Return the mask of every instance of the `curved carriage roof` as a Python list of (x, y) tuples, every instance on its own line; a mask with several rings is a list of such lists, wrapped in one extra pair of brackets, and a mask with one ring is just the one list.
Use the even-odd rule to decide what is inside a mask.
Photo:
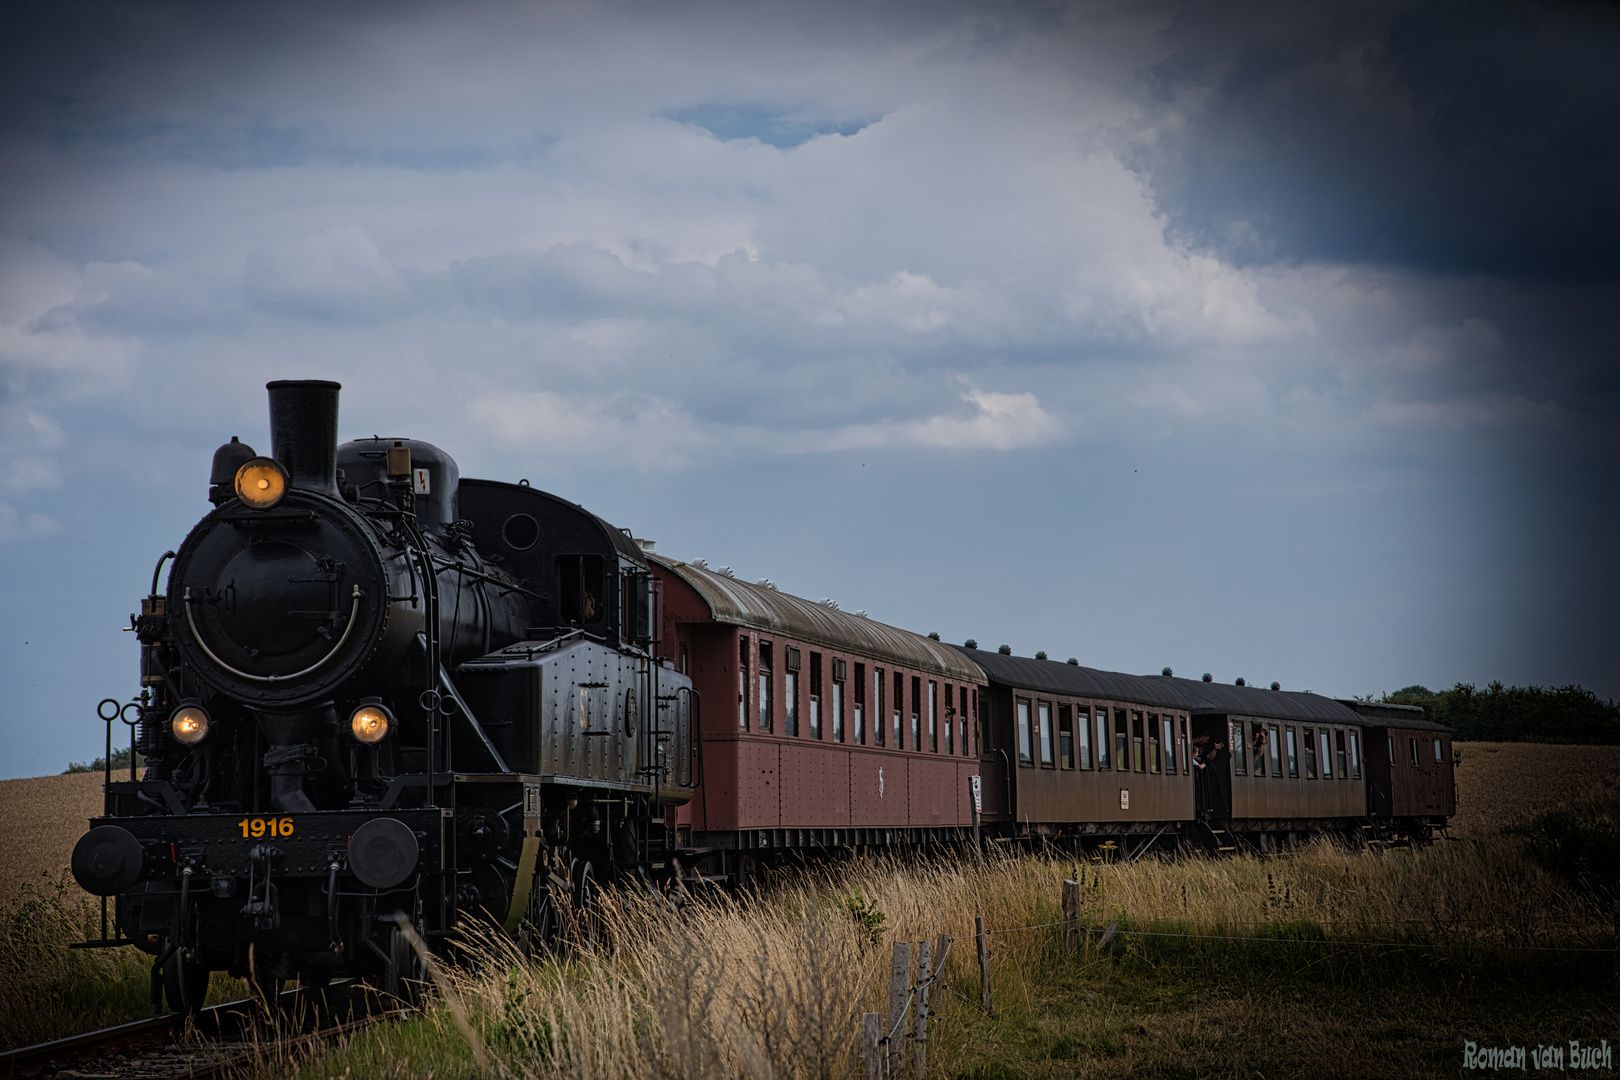
[(959, 651), (932, 639), (764, 586), (753, 584), (655, 554), (647, 557), (691, 586), (707, 603), (715, 622), (774, 633), (978, 685), (985, 684), (984, 674)]
[(1197, 702), (1191, 711), (1205, 715), (1227, 715), (1321, 723), (1362, 726), (1365, 722), (1361, 716), (1334, 699), (1310, 693), (1276, 690), (1166, 677), (1159, 677), (1161, 681), (1181, 684), (1189, 698)]
[(1164, 676), (1140, 676), (1099, 670), (1077, 665), (963, 648), (959, 651), (983, 669), (992, 681), (1040, 692), (1185, 710), (1194, 715), (1227, 715), (1308, 722), (1359, 725), (1366, 723), (1360, 715), (1334, 699), (1312, 694), (1211, 683)]
[(1368, 726), (1430, 731), (1451, 732), (1452, 728), (1446, 725), (1425, 719), (1425, 711), (1422, 707), (1383, 702), (1368, 702), (1340, 699), (1341, 703), (1361, 715)]
[(1035, 691), (1079, 697), (1134, 702), (1163, 708), (1190, 709), (1187, 698), (1171, 680), (1104, 671), (1060, 662), (1021, 657), (962, 647), (957, 650), (984, 670), (990, 680)]

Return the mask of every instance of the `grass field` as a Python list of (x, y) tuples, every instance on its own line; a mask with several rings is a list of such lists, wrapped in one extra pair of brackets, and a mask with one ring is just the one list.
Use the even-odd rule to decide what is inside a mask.
[[(450, 973), (494, 1073), (527, 1076), (851, 1076), (860, 1013), (884, 1008), (890, 944), (946, 932), (956, 939), (937, 1013), (931, 1075), (971, 1078), (1087, 1076), (1432, 1076), (1459, 1072), (1463, 1039), (1496, 1046), (1620, 1039), (1610, 980), (1613, 927), (1607, 903), (1539, 865), (1527, 841), (1496, 833), (1501, 826), (1605, 792), (1613, 802), (1620, 749), (1460, 743), (1458, 843), (1375, 855), (1320, 847), (1286, 858), (1079, 867), (1039, 858), (995, 859), (982, 871), (955, 863), (848, 863), (789, 881), (743, 904), (712, 896), (688, 904), (680, 919), (645, 898), (620, 898), (610, 912), (615, 948), (558, 962), (528, 963), (497, 940), (483, 942), (483, 962)], [(132, 951), (71, 953), (65, 945), (95, 930), (95, 906), (64, 874), (69, 850), (100, 803), (99, 773), (0, 783), (0, 978), (14, 1007), (0, 1015), (0, 1046), (16, 1045), (145, 1014), (147, 957)], [(453, 1012), (441, 1002), (414, 1022), (358, 1036), (348, 1047), (300, 1066), (307, 1077), (474, 1076), (480, 1071)], [(1062, 877), (1079, 875), (1088, 924), (1119, 923), (1124, 932), (1107, 953), (1068, 950), (1056, 928)], [(995, 1015), (981, 1014), (970, 930), (975, 913), (992, 927)]]
[[(691, 905), (679, 917), (647, 899), (620, 897), (609, 915), (615, 949), (533, 964), (497, 940), (483, 942), (480, 962), (453, 974), (459, 1011), (441, 1005), (411, 1024), (367, 1033), (343, 1049), (304, 1064), (308, 1078), (510, 1075), (555, 1077), (840, 1077), (858, 1075), (855, 1049), (862, 1011), (884, 1009), (891, 943), (948, 933), (955, 937), (943, 991), (936, 999), (930, 1075), (971, 1078), (1098, 1076), (1426, 1077), (1457, 1072), (1464, 1039), (1491, 1045), (1616, 1038), (1618, 1016), (1610, 994), (1612, 926), (1606, 907), (1525, 860), (1522, 842), (1501, 838), (1377, 854), (1318, 846), (1292, 857), (1084, 867), (1035, 857), (991, 859), (983, 870), (957, 863), (853, 864), (795, 879), (740, 904), (719, 896)], [(1085, 922), (1122, 928), (1108, 952), (1067, 947), (1057, 927), (1061, 881), (1081, 874)], [(970, 927), (976, 913), (992, 928), (994, 1013), (983, 1015)], [(852, 919), (848, 899), (884, 915), (874, 942), (869, 919)], [(488, 1064), (475, 1064), (475, 1039)]]

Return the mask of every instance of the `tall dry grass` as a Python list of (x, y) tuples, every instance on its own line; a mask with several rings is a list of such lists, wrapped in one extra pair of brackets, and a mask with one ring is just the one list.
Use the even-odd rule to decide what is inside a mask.
[[(891, 943), (954, 936), (944, 987), (934, 995), (935, 1032), (930, 1056), (943, 1076), (958, 1059), (994, 1057), (1003, 1027), (982, 1020), (972, 926), (976, 915), (991, 929), (997, 1021), (1034, 1014), (1056, 981), (1073, 978), (1076, 965), (1058, 927), (1062, 878), (1082, 881), (1083, 919), (1093, 927), (1117, 920), (1148, 952), (1195, 948), (1201, 940), (1261, 939), (1252, 945), (1225, 946), (1228, 961), (1263, 965), (1278, 936), (1310, 949), (1341, 948), (1360, 965), (1387, 954), (1367, 943), (1427, 943), (1480, 950), (1460, 963), (1499, 964), (1518, 946), (1607, 941), (1613, 927), (1596, 902), (1528, 862), (1521, 843), (1504, 839), (1375, 855), (1321, 844), (1286, 858), (1144, 862), (1133, 865), (1085, 865), (1044, 857), (993, 857), (981, 868), (957, 860), (856, 862), (799, 875), (751, 897), (711, 895), (679, 902), (644, 894), (610, 896), (602, 909), (608, 944), (561, 958), (531, 962), (499, 934), (480, 934), (468, 946), (474, 961), (450, 972), (457, 997), (487, 1050), (490, 1074), (515, 1077), (624, 1078), (780, 1077), (789, 1080), (859, 1076), (856, 1046), (862, 1012), (886, 1009)], [(320, 1075), (474, 1075), (476, 1071), (447, 1009), (427, 1012), (428, 1034), (374, 1035), (311, 1067)]]

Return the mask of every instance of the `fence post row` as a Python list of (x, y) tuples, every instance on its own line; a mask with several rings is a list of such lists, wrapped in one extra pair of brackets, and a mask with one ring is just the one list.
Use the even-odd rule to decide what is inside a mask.
[(1080, 941), (1079, 919), (1080, 899), (1080, 886), (1076, 880), (1065, 879), (1062, 884), (1062, 904), (1065, 923), (1065, 939), (1067, 947), (1072, 950), (1078, 949)]
[(977, 954), (981, 977), (981, 1004), (986, 1015), (992, 1015), (992, 995), (989, 962), (990, 957), (983, 917), (975, 916), (975, 930)]
[(884, 1034), (886, 1073), (892, 1075), (895, 1070), (904, 1068), (906, 1057), (905, 1021), (909, 1004), (911, 968), (911, 943), (896, 941), (893, 946), (888, 1016), (885, 1021)]
[(861, 1051), (862, 1073), (863, 1080), (882, 1080), (882, 1014), (874, 1012), (867, 1012), (863, 1014)]
[(931, 974), (932, 948), (929, 941), (925, 940), (918, 944), (916, 1007), (914, 1025), (915, 1046), (913, 1053), (914, 1074), (921, 1080), (925, 1073), (929, 1014), (928, 1005), (931, 986)]

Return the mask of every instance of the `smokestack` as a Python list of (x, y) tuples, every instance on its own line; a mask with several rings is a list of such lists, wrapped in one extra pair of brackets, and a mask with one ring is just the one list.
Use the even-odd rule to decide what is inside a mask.
[(283, 380), (268, 383), (272, 455), (288, 472), (292, 487), (307, 491), (317, 491), (337, 499), (336, 464), (338, 400), (341, 383), (321, 380)]

